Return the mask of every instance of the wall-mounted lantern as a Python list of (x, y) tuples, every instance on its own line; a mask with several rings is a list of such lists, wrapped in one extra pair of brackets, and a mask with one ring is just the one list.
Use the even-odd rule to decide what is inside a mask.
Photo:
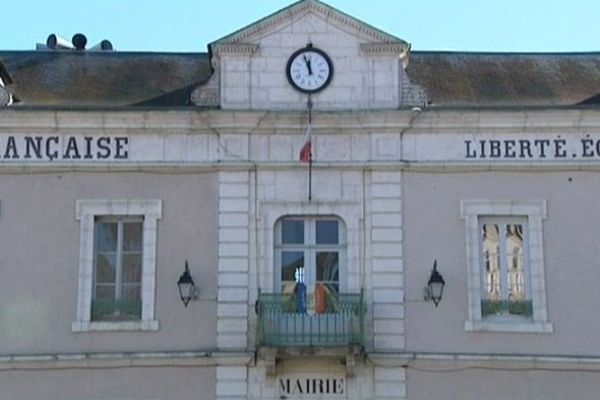
[(188, 262), (186, 259), (185, 264), (185, 270), (179, 278), (177, 284), (179, 291), (180, 297), (186, 308), (190, 301), (196, 297), (196, 287), (193, 279), (189, 271)]
[(432, 271), (424, 291), (425, 291), (425, 301), (433, 301), (436, 307), (437, 307), (442, 298), (445, 282), (441, 274), (437, 270), (437, 260), (435, 259)]

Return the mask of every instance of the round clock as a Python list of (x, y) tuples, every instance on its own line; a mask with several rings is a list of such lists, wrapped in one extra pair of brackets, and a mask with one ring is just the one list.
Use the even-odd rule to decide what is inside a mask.
[(328, 55), (323, 51), (313, 47), (310, 44), (306, 47), (295, 51), (290, 57), (288, 61), (286, 71), (289, 82), (298, 91), (309, 94), (315, 93), (320, 91), (327, 87), (331, 80), (333, 75), (333, 65)]

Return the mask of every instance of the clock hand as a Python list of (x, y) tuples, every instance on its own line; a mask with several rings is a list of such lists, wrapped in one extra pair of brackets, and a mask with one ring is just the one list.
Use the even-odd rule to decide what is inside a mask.
[(303, 57), (307, 67), (309, 75), (312, 75), (311, 60), (306, 57), (308, 56), (304, 55)]

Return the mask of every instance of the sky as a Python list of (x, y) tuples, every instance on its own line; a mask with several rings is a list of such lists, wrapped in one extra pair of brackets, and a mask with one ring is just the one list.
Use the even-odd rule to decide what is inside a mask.
[[(386, 32), (411, 43), (413, 50), (514, 52), (561, 52), (600, 51), (600, 0), (324, 0), (328, 4)], [(86, 34), (89, 48), (104, 39), (110, 40), (117, 51), (205, 52), (208, 44), (294, 2), (289, 0), (0, 0), (2, 12), (0, 42), (0, 50), (34, 50), (36, 43), (45, 43), (49, 34), (54, 33), (69, 40), (76, 32)]]

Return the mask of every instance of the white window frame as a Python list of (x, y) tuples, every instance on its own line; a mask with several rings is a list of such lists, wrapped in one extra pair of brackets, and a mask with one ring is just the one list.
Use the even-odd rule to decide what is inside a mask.
[[(489, 331), (494, 332), (549, 333), (553, 332), (553, 325), (548, 321), (547, 312), (543, 251), (543, 239), (542, 220), (547, 217), (547, 211), (546, 200), (500, 200), (474, 199), (472, 200), (462, 200), (460, 204), (461, 218), (465, 220), (468, 287), (468, 319), (465, 323), (465, 331)], [(533, 314), (531, 318), (510, 318), (495, 320), (482, 318), (481, 303), (483, 288), (482, 278), (483, 264), (482, 260), (480, 222), (483, 217), (517, 217), (526, 218), (526, 227), (528, 236), (527, 251), (529, 256), (527, 261), (529, 282), (529, 293), (532, 303)]]
[[(155, 307), (156, 264), (157, 222), (162, 216), (162, 201), (158, 199), (93, 199), (93, 200), (76, 200), (76, 217), (80, 222), (80, 245), (78, 291), (77, 316), (71, 327), (72, 332), (138, 330), (158, 331), (159, 327), (158, 321), (154, 319)], [(142, 288), (141, 292), (142, 300), (142, 310), (141, 321), (91, 321), (91, 308), (93, 288), (93, 277), (95, 220), (96, 216), (113, 216), (117, 217), (132, 216), (143, 216), (143, 235)]]
[[(296, 251), (304, 253), (305, 282), (310, 286), (315, 284), (316, 280), (316, 273), (315, 256), (317, 252), (324, 251), (338, 252), (338, 283), (339, 293), (347, 293), (346, 274), (346, 227), (343, 221), (338, 217), (334, 215), (286, 215), (277, 220), (274, 231), (275, 254), (274, 255), (276, 272), (274, 274), (275, 281), (274, 287), (278, 293), (281, 286), (281, 254), (285, 251)], [(292, 219), (304, 222), (304, 237), (303, 244), (281, 244), (282, 222), (284, 219)], [(338, 244), (316, 244), (316, 221), (321, 220), (335, 220), (338, 224)]]

